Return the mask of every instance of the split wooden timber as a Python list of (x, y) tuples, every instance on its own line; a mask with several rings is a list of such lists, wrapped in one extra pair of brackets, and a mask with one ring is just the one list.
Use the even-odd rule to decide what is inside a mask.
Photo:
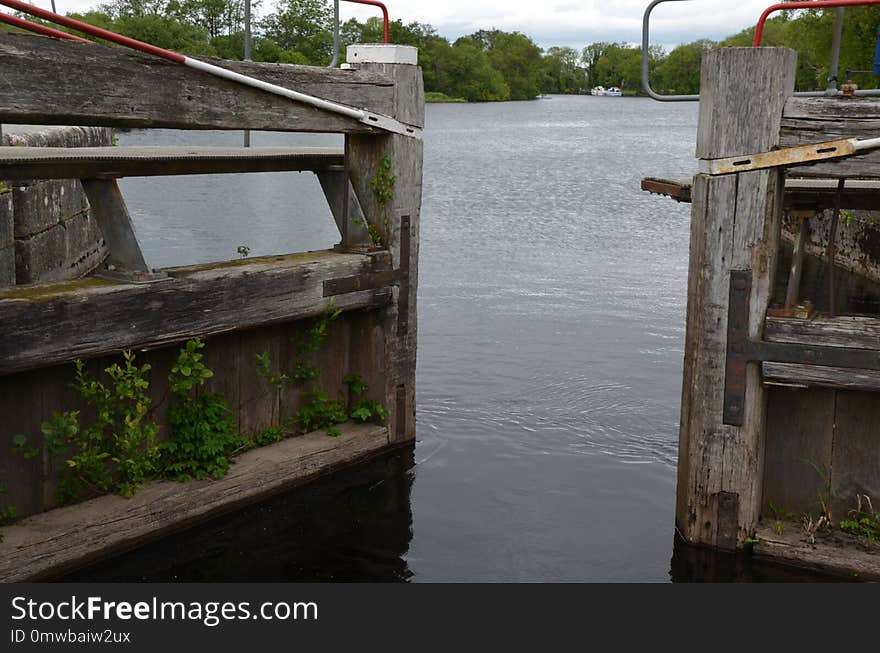
[[(78, 43), (28, 35), (0, 33), (0, 67), (4, 76), (4, 86), (15, 91), (0, 93), (0, 123), (95, 125), (115, 127), (147, 127), (355, 133), (381, 132), (356, 120), (279, 97), (152, 56), (129, 50), (92, 43)], [(343, 70), (304, 66), (209, 60), (231, 70), (324, 99), (392, 116), (398, 91), (393, 80), (383, 73), (362, 68)]]
[[(725, 382), (727, 305), (732, 270), (750, 271), (752, 275), (748, 336), (760, 337), (775, 273), (783, 190), (782, 174), (773, 168), (717, 178), (699, 174), (694, 177), (688, 291), (688, 300), (678, 473), (677, 524), (687, 541), (731, 549), (753, 533), (760, 514), (765, 400), (759, 365), (751, 363), (746, 366), (744, 414), (741, 427), (723, 424), (723, 399)], [(707, 52), (702, 63), (697, 158), (714, 159), (768, 151), (776, 146), (784, 103), (793, 91), (796, 53), (786, 48), (731, 48)]]
[(173, 530), (184, 528), (217, 515), (263, 499), (369, 458), (389, 449), (389, 434), (385, 426), (341, 424), (339, 437), (328, 437), (324, 432), (316, 432), (250, 451), (238, 457), (225, 478), (184, 483), (162, 481), (145, 484), (131, 499), (114, 496), (106, 496), (32, 516), (3, 529), (4, 540), (0, 545), (0, 582), (19, 582), (40, 580), (70, 571), (113, 553), (128, 550)]
[[(0, 321), (4, 326), (4, 336), (0, 341), (0, 375), (135, 348), (144, 349), (221, 333), (317, 316), (325, 310), (324, 282), (387, 270), (390, 258), (386, 251), (368, 255), (324, 251), (164, 269), (170, 279), (150, 284), (129, 284), (94, 278), (41, 286), (21, 286), (0, 290)], [(379, 287), (338, 295), (333, 300), (338, 309), (349, 310), (387, 306), (391, 301), (391, 288)]]
[[(789, 208), (809, 207), (814, 210), (830, 209), (834, 208), (837, 191), (837, 180), (831, 179), (789, 177), (785, 179), (784, 207)], [(865, 179), (848, 180), (843, 192), (841, 208), (857, 210), (876, 210), (880, 204), (880, 181)], [(680, 202), (691, 203), (693, 178), (685, 178), (645, 177), (641, 183), (641, 189), (651, 193), (667, 196)], [(794, 175), (800, 171), (791, 171)]]

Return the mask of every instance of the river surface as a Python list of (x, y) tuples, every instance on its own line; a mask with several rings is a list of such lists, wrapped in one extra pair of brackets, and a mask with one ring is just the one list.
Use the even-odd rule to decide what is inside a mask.
[[(522, 581), (669, 581), (672, 570), (676, 460), (688, 258), (689, 206), (640, 191), (642, 176), (692, 173), (697, 104), (664, 104), (645, 99), (558, 96), (530, 102), (428, 105), (421, 238), (417, 391), (417, 443), (414, 454), (397, 454), (321, 488), (310, 488), (120, 558), (80, 577), (92, 579)], [(163, 266), (232, 258), (240, 244), (256, 255), (330, 247), (339, 237), (312, 173), (263, 174), (123, 180), (122, 186), (150, 265)], [(120, 144), (239, 144), (240, 133), (133, 132), (120, 134)], [(339, 136), (256, 134), (253, 145), (337, 144)]]

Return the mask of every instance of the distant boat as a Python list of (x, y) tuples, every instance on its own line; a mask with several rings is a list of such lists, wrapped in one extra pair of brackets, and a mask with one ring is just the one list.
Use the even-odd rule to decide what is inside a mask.
[(621, 97), (622, 93), (621, 89), (617, 87), (612, 87), (604, 91), (604, 95), (610, 97)]
[(597, 86), (591, 89), (591, 95), (594, 96), (603, 96), (607, 93), (606, 92), (605, 88), (601, 86)]

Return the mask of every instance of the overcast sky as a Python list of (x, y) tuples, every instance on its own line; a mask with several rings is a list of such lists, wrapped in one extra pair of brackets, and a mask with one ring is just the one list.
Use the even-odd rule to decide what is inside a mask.
[[(494, 28), (525, 33), (543, 48), (558, 45), (580, 48), (595, 41), (613, 41), (640, 42), (642, 17), (649, 0), (441, 0), (385, 0), (392, 19), (400, 18), (405, 22), (416, 21), (433, 25), (441, 35), (451, 39), (482, 29)], [(756, 23), (763, 9), (773, 3), (768, 0), (675, 0), (660, 5), (653, 11), (651, 25), (651, 42), (668, 46), (701, 38), (719, 39)], [(100, 4), (101, 0), (56, 0), (56, 7), (61, 12), (80, 11)], [(341, 19), (352, 17), (361, 19), (380, 13), (376, 10), (342, 2)], [(264, 0), (262, 12), (266, 13), (274, 4), (274, 0)], [(50, 9), (50, 0), (35, 0), (34, 4)]]

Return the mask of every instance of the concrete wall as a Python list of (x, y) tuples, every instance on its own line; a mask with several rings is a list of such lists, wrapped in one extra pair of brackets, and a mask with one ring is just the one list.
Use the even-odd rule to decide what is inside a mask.
[[(0, 285), (45, 283), (81, 277), (98, 267), (107, 255), (106, 247), (78, 180), (38, 180), (6, 182), (11, 191), (0, 195)], [(6, 125), (2, 138), (2, 145), (48, 147), (71, 147), (104, 146), (112, 144), (113, 135), (111, 129), (86, 127), (42, 127), (37, 129)], [(12, 231), (12, 248), (8, 241), (11, 224)], [(10, 248), (14, 269), (10, 274)]]

